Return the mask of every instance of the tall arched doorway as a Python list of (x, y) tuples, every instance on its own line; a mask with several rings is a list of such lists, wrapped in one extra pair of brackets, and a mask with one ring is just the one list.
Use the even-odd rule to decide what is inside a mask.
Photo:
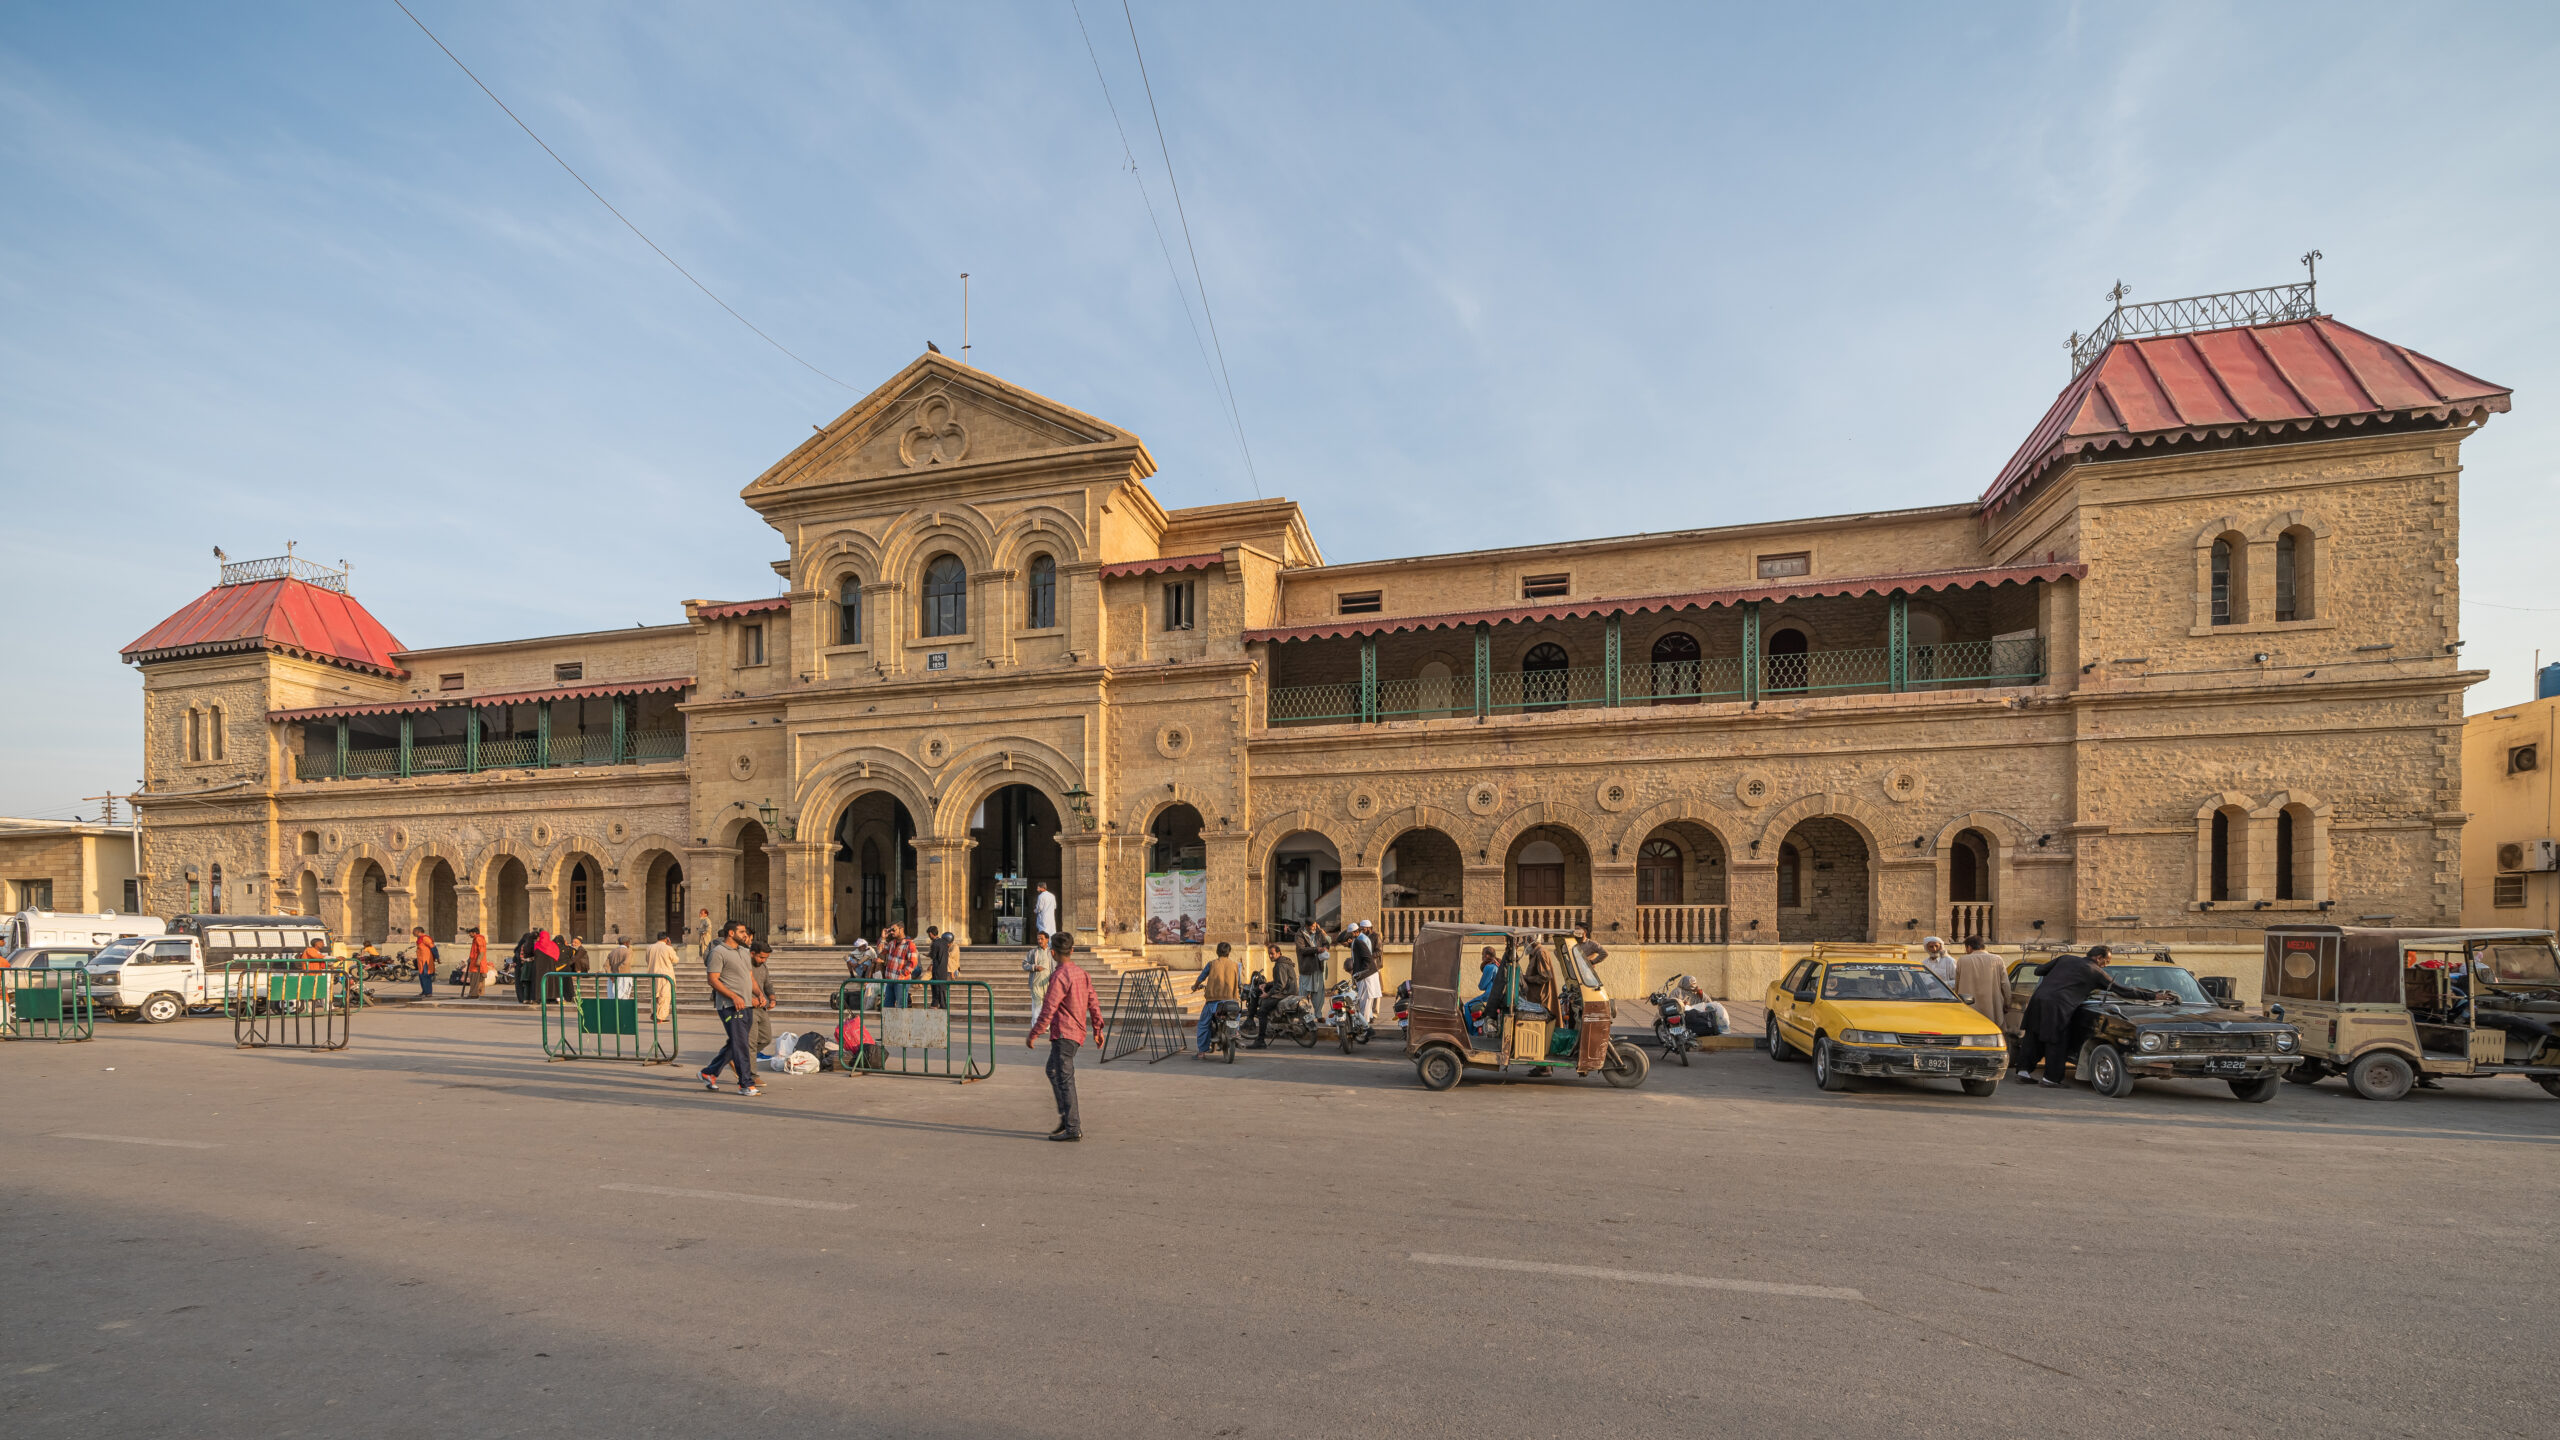
[(388, 939), (388, 909), (387, 880), (381, 867), (369, 858), (358, 861), (351, 875), (348, 899), (352, 934), (349, 938), (357, 943), (380, 943)]
[(1168, 807), (1151, 820), (1146, 875), (1146, 908), (1142, 930), (1146, 943), (1159, 945), (1198, 944), (1206, 942), (1206, 851), (1201, 835), (1204, 821), (1195, 807), (1179, 803)]
[(890, 924), (913, 930), (912, 908), (916, 887), (915, 827), (908, 808), (888, 793), (875, 791), (856, 796), (839, 816), (831, 835), (835, 843), (831, 881), (831, 934), (838, 943), (849, 944), (858, 939), (875, 941)]
[(1858, 831), (1837, 818), (1819, 815), (1798, 823), (1783, 840), (1779, 860), (1779, 937), (1787, 943), (1868, 941), (1874, 937), (1870, 875), (1872, 871), (1868, 846)]
[(1317, 832), (1301, 831), (1284, 836), (1274, 848), (1269, 863), (1271, 879), (1271, 935), (1284, 940), (1309, 921), (1321, 922), (1330, 929), (1341, 923), (1340, 869), (1338, 850), (1332, 841)]
[(496, 943), (510, 944), (531, 928), (528, 888), (529, 876), (524, 863), (513, 857), (506, 857), (496, 867), (489, 888), (488, 913), (495, 918), (485, 929)]
[(1058, 814), (1047, 796), (1030, 785), (1012, 784), (993, 791), (979, 802), (970, 819), (971, 838), (968, 937), (975, 944), (1017, 944), (1029, 939), (1034, 893), (1042, 886), (1058, 897), (1059, 924), (1068, 926), (1069, 898), (1064, 890)]
[(419, 923), (427, 929), (430, 938), (440, 943), (459, 940), (459, 909), (454, 872), (444, 860), (436, 859), (429, 862), (421, 876), (418, 891)]

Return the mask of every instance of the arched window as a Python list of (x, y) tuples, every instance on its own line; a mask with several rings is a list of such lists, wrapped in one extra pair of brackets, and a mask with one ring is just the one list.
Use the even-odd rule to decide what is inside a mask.
[(2307, 529), (2293, 526), (2278, 536), (2275, 551), (2276, 620), (2280, 622), (2312, 619), (2317, 615), (2313, 537)]
[(1809, 638), (1803, 629), (1790, 627), (1777, 630), (1768, 637), (1764, 659), (1763, 689), (1774, 691), (1804, 689), (1809, 683)]
[(1053, 557), (1042, 553), (1033, 557), (1028, 566), (1025, 628), (1032, 629), (1056, 628), (1056, 563)]
[(1570, 658), (1562, 647), (1552, 643), (1539, 643), (1527, 651), (1522, 660), (1522, 696), (1524, 709), (1538, 711), (1562, 708), (1570, 696)]
[(1778, 887), (1778, 905), (1782, 908), (1802, 908), (1801, 895), (1801, 853), (1794, 844), (1782, 844), (1779, 853), (1777, 877)]
[(2298, 899), (2296, 850), (2297, 836), (2294, 813), (2289, 807), (2278, 812), (2275, 822), (2274, 875), (2275, 899), (2281, 901)]
[(848, 574), (841, 579), (839, 587), (839, 644), (849, 646), (863, 644), (863, 605), (862, 582), (858, 575)]
[(965, 567), (956, 556), (946, 553), (934, 557), (925, 567), (922, 599), (921, 632), (927, 638), (965, 635), (967, 631), (967, 577)]
[(1651, 693), (1656, 703), (1695, 703), (1703, 693), (1701, 681), (1701, 649), (1697, 640), (1687, 633), (1674, 631), (1660, 636), (1651, 647)]
[(1637, 855), (1638, 905), (1679, 905), (1684, 903), (1684, 857), (1679, 847), (1669, 840), (1656, 838), (1643, 843)]

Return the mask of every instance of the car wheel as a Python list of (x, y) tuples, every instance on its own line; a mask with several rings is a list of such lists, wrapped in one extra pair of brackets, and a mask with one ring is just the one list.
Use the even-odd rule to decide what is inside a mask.
[(1629, 1089), (1639, 1087), (1649, 1074), (1650, 1058), (1634, 1045), (1626, 1042), (1617, 1042), (1611, 1045), (1602, 1067), (1603, 1078), (1611, 1087)]
[(1771, 1016), (1767, 1021), (1766, 1043), (1769, 1056), (1776, 1061), (1786, 1061), (1796, 1057), (1795, 1049), (1784, 1039), (1775, 1016)]
[(2359, 1096), (2371, 1100), (2391, 1101), (2405, 1097), (2413, 1085), (2416, 1077), (2414, 1069), (2405, 1057), (2395, 1052), (2375, 1051), (2360, 1058), (2347, 1069), (2348, 1084)]
[(2099, 1094), (2111, 1098), (2123, 1098), (2132, 1092), (2133, 1082), (2120, 1051), (2114, 1045), (2101, 1043), (2091, 1047), (2085, 1057), (2085, 1074), (2091, 1088)]
[(2271, 1101), (2281, 1088), (2281, 1081), (2273, 1075), (2248, 1079), (2235, 1079), (2227, 1082), (2235, 1098), (2243, 1102), (2260, 1103)]
[(174, 994), (163, 992), (148, 997), (140, 1008), (141, 1017), (148, 1023), (155, 1024), (170, 1023), (185, 1014), (186, 1008), (181, 998)]
[(1812, 1061), (1817, 1087), (1825, 1091), (1836, 1092), (1848, 1089), (1848, 1078), (1837, 1071), (1832, 1062), (1833, 1050), (1832, 1043), (1827, 1036), (1817, 1035), (1815, 1039)]
[(1418, 1079), (1426, 1089), (1437, 1092), (1449, 1090), (1457, 1084), (1463, 1072), (1463, 1062), (1455, 1052), (1444, 1046), (1436, 1046), (1425, 1051), (1417, 1062)]
[(1963, 1093), (1973, 1098), (1989, 1098), (1996, 1093), (1999, 1082), (1996, 1077), (1985, 1079), (1966, 1078), (1960, 1081)]
[(2284, 1079), (2289, 1082), (2308, 1086), (2313, 1085), (2330, 1076), (2332, 1072), (2327, 1065), (2319, 1061), (2307, 1059), (2284, 1071)]

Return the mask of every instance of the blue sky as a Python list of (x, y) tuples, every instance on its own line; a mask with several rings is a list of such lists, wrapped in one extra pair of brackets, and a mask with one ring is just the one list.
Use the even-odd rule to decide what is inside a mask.
[[(676, 620), (680, 598), (770, 594), (781, 541), (734, 498), (745, 482), (934, 340), (957, 351), (961, 270), (973, 272), (975, 362), (1144, 435), (1168, 505), (1244, 499), (1253, 489), (1067, 1), (882, 6), (412, 3), (422, 19), (601, 191), (722, 297), (850, 391), (813, 376), (723, 315), (579, 190), (388, 2), (375, 4), (6, 6), (0, 30), (0, 566), (13, 597), (1, 640), (0, 813), (68, 816), (139, 776), (139, 678), (115, 651), (214, 580), (210, 550), (352, 560), (357, 594), (412, 647)], [(2067, 377), (2063, 337), (2098, 320), (2119, 277), (2143, 300), (2288, 280), (2316, 245), (2326, 309), (2519, 393), (2466, 451), (2463, 590), (2475, 709), (2525, 698), (2536, 645), (2560, 659), (2554, 247), (2560, 197), (2560, 6), (1407, 6), (1359, 5), (1138, 6), (1136, 17), (1261, 490), (1300, 501), (1333, 559), (1967, 500), (1979, 493)], [(1084, 17), (1177, 258), (1183, 250), (1120, 10), (1085, 0)]]

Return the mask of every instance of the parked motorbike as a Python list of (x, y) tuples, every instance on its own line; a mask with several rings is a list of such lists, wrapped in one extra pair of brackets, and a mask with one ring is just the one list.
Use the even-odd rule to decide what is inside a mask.
[(1244, 1022), (1244, 1009), (1238, 1001), (1217, 1001), (1217, 1011), (1212, 1024), (1212, 1044), (1223, 1052), (1226, 1063), (1234, 1063), (1240, 1046)]
[(1325, 1023), (1333, 1028), (1343, 1053), (1351, 1054), (1356, 1045), (1365, 1043), (1372, 1038), (1372, 1026), (1357, 1004), (1353, 985), (1346, 981), (1337, 983), (1331, 990), (1326, 1007)]
[(1313, 1006), (1304, 995), (1291, 995), (1281, 1001), (1270, 1017), (1266, 1027), (1270, 1038), (1295, 1039), (1302, 1047), (1312, 1048), (1318, 1040), (1318, 1020)]

